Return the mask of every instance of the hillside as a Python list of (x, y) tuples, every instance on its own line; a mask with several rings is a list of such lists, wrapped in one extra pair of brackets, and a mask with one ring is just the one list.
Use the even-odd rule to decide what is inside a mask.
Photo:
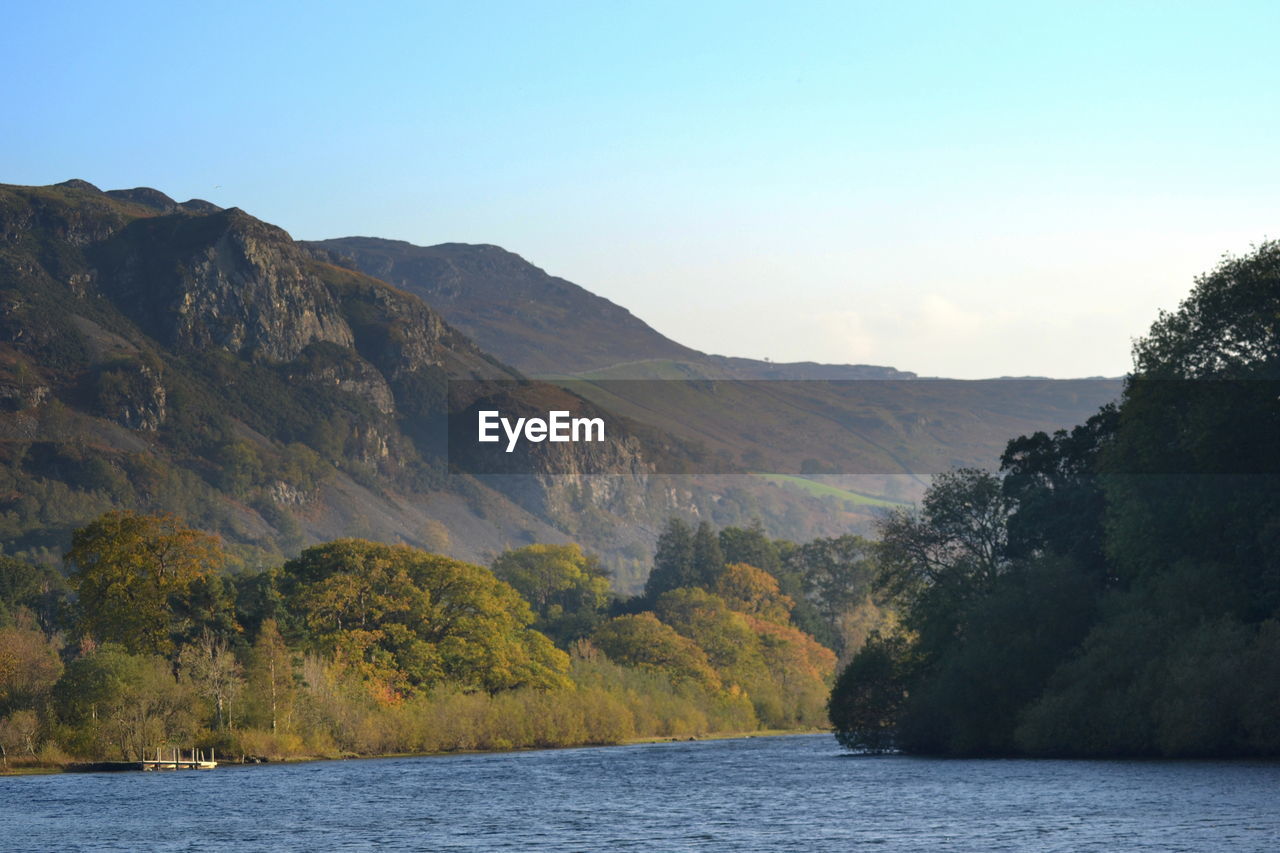
[(915, 375), (891, 368), (862, 365), (777, 364), (749, 359), (705, 354), (669, 339), (624, 308), (576, 284), (550, 274), (513, 253), (496, 246), (452, 243), (423, 247), (405, 242), (366, 237), (351, 237), (304, 243), (325, 258), (374, 276), (420, 297), (485, 349), (528, 374), (591, 374), (603, 378), (871, 379), (910, 378)]
[(738, 482), (644, 477), (593, 479), (579, 476), (486, 478), (448, 475), (444, 454), (446, 386), (451, 379), (514, 379), (521, 374), (473, 343), (418, 297), (361, 273), (318, 260), (281, 230), (233, 207), (225, 210), (198, 200), (179, 203), (150, 188), (103, 192), (84, 181), (45, 187), (0, 186), (0, 549), (57, 564), (72, 530), (111, 507), (175, 513), (222, 536), (245, 567), (270, 564), (310, 543), (351, 535), (407, 543), (482, 563), (506, 547), (574, 538), (600, 553), (622, 589), (642, 584), (657, 529), (670, 514), (701, 516), (726, 525), (761, 517), (775, 533), (799, 538), (840, 533), (869, 519), (862, 509), (740, 477)]
[(57, 558), (71, 528), (111, 506), (171, 511), (223, 533), (248, 563), (344, 532), (456, 551), (476, 559), (509, 540), (513, 527), (543, 538), (557, 538), (557, 531), (492, 491), (462, 482), (447, 490), (440, 446), (433, 446), (432, 419), (443, 417), (445, 382), (455, 377), (510, 377), (518, 375), (471, 343), (418, 299), (358, 273), (319, 263), (295, 246), (286, 233), (243, 212), (196, 201), (179, 204), (153, 189), (101, 192), (83, 181), (48, 187), (0, 186), (0, 460), (3, 465), (0, 536), (5, 551)]

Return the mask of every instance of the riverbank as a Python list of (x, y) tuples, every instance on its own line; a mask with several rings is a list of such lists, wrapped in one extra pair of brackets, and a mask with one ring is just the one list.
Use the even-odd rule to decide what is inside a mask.
[[(712, 741), (829, 733), (830, 729), (810, 728), (766, 729), (731, 732), (713, 732), (684, 736), (650, 736), (629, 738), (611, 743), (585, 743), (565, 745), (478, 749), (444, 750), (428, 752), (394, 752), (370, 754), (349, 753), (325, 755), (299, 755), (275, 757), (247, 756), (242, 759), (220, 759), (219, 765), (241, 767), (333, 761), (372, 760), (384, 759), (535, 752), (592, 747), (610, 747), (662, 743)], [(86, 762), (82, 759), (72, 758), (50, 760), (29, 758), (10, 759), (8, 768), (0, 768), (0, 777), (56, 774), (67, 772), (70, 766)]]

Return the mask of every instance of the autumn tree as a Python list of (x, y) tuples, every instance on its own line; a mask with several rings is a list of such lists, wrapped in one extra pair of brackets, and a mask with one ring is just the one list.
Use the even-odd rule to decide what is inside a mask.
[(288, 729), (292, 716), (296, 693), (295, 665), (293, 656), (285, 643), (274, 618), (262, 622), (258, 636), (249, 652), (245, 673), (248, 699), (247, 713), (250, 724), (269, 729), (273, 733)]
[(304, 637), (311, 645), (360, 670), (364, 676), (405, 692), (448, 682), (466, 689), (494, 691), (524, 686), (544, 688), (567, 685), (568, 658), (543, 635), (529, 628), (534, 614), (519, 593), (485, 568), (403, 546), (390, 546), (357, 539), (344, 539), (311, 548), (282, 568), (281, 589), (289, 609), (295, 611), (304, 628)]
[(173, 652), (174, 609), (197, 581), (213, 573), (225, 560), (218, 538), (188, 527), (171, 515), (153, 516), (124, 511), (109, 512), (73, 534), (72, 547), (63, 557), (71, 569), (69, 580), (77, 595), (77, 633), (100, 642), (116, 642), (133, 652), (167, 654)]
[(0, 629), (0, 715), (12, 710), (31, 708), (46, 694), (62, 673), (63, 665), (58, 653), (58, 646), (36, 627), (30, 614), (21, 614), (15, 624)]
[(720, 688), (720, 680), (704, 652), (692, 641), (662, 622), (651, 611), (638, 614), (617, 617), (600, 626), (592, 636), (592, 643), (615, 663), (663, 673), (674, 682), (689, 681), (714, 690)]
[(780, 624), (788, 624), (790, 620), (789, 614), (795, 602), (780, 591), (777, 579), (763, 570), (744, 563), (736, 563), (725, 566), (713, 589), (732, 609)]

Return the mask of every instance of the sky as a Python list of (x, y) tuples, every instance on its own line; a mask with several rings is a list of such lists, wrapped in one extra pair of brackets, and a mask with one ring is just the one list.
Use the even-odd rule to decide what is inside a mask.
[(1130, 344), (1223, 258), (1280, 234), (1280, 63), (1275, 60), (1280, 4), (1272, 2), (679, 2), (271, 3), (10, 3), (0, 33), (0, 183), (50, 184), (78, 176), (105, 189), (151, 185), (180, 200), (195, 197), (239, 207), (306, 240), (363, 234), (411, 241), (495, 243), (626, 307), (664, 334), (704, 351), (759, 358), (878, 364), (947, 377), (1123, 375), (1130, 367)]

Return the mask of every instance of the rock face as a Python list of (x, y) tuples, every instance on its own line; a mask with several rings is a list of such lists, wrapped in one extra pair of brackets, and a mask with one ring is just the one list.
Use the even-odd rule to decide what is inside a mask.
[(299, 360), (299, 369), (290, 371), (290, 379), (297, 382), (332, 387), (359, 399), (381, 414), (388, 415), (395, 411), (395, 397), (385, 378), (374, 366), (363, 359), (341, 351), (336, 352), (320, 347), (309, 348), (305, 356), (311, 356)]
[(156, 433), (167, 418), (167, 392), (160, 378), (158, 370), (147, 364), (125, 364), (101, 372), (98, 379), (99, 413), (129, 429)]
[(104, 263), (99, 285), (158, 338), (177, 350), (200, 351), (216, 348), (255, 359), (280, 362), (295, 359), (310, 343), (327, 342), (350, 348), (354, 338), (330, 291), (307, 266), (287, 234), (234, 208), (202, 216), (179, 213), (137, 220), (122, 229), (99, 254)]
[(19, 412), (37, 407), (48, 399), (51, 391), (47, 385), (8, 381), (0, 379), (0, 410), (15, 412)]

